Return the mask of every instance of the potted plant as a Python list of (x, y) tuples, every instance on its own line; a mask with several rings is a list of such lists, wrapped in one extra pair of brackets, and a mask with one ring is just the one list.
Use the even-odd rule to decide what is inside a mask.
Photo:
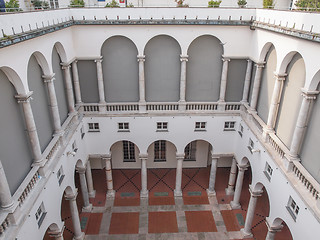
[(18, 11), (22, 11), (19, 7), (19, 1), (17, 0), (11, 0), (7, 2), (5, 2), (5, 8), (1, 8), (3, 9), (0, 11), (13, 12)]
[(84, 0), (71, 0), (70, 3), (69, 7), (76, 8), (80, 8), (85, 6)]
[(210, 0), (208, 3), (208, 7), (218, 8), (220, 5), (222, 1), (221, 0), (213, 1), (215, 0)]
[(263, 0), (263, 8), (273, 9), (274, 8), (274, 4), (273, 0)]
[(177, 7), (189, 7), (189, 5), (184, 3), (184, 0), (175, 0), (176, 4), (177, 2)]
[(116, 0), (112, 0), (109, 4), (108, 2), (105, 7), (113, 8), (117, 8), (120, 7), (118, 2)]
[(238, 2), (237, 3), (240, 8), (242, 8), (246, 7), (247, 1), (245, 0), (238, 0)]

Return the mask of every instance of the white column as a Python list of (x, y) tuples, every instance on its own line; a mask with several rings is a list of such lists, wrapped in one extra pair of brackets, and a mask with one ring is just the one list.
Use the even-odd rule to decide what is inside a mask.
[(88, 188), (89, 193), (88, 191), (88, 193), (90, 198), (94, 198), (95, 196), (96, 191), (94, 190), (93, 183), (91, 168), (90, 160), (88, 160), (86, 166), (86, 176)]
[(269, 111), (267, 123), (267, 130), (271, 130), (274, 128), (278, 110), (279, 105), (281, 97), (282, 87), (283, 87), (283, 83), (286, 77), (286, 74), (275, 74), (275, 78), (276, 78), (274, 87), (270, 106)]
[(55, 81), (54, 74), (51, 75), (43, 75), (42, 78), (43, 78), (48, 90), (48, 94), (50, 107), (51, 113), (53, 119), (54, 133), (57, 134), (61, 134), (62, 130), (61, 129), (60, 117), (57, 100), (54, 84), (54, 79)]
[(14, 202), (13, 202), (7, 179), (1, 162), (0, 160), (0, 205), (1, 209), (7, 209), (13, 206)]
[(186, 101), (186, 73), (187, 69), (186, 67), (188, 59), (188, 55), (180, 55), (181, 67), (180, 84), (180, 98), (179, 102), (183, 102), (182, 103)]
[(115, 197), (115, 192), (113, 188), (113, 180), (112, 176), (111, 159), (111, 155), (106, 155), (108, 156), (104, 157), (106, 165), (106, 172), (107, 188), (107, 198), (111, 198)]
[(146, 198), (148, 197), (147, 180), (147, 161), (148, 155), (146, 154), (139, 154), (139, 158), (141, 161), (141, 190), (140, 197), (142, 198)]
[(182, 181), (182, 169), (184, 157), (184, 153), (182, 154), (176, 154), (177, 163), (176, 174), (176, 183), (174, 192), (174, 196), (177, 197), (181, 197), (182, 195), (181, 185)]
[(245, 79), (243, 91), (242, 102), (248, 102), (248, 98), (250, 87), (251, 78), (252, 66), (252, 60), (247, 60), (247, 65)]
[(237, 163), (235, 158), (233, 158), (232, 164), (231, 166), (230, 173), (229, 177), (228, 186), (225, 190), (226, 191), (226, 195), (232, 195), (234, 194), (234, 190), (236, 178), (237, 168)]
[(259, 94), (261, 79), (262, 75), (262, 71), (265, 63), (263, 62), (264, 63), (259, 63), (255, 64), (256, 68), (255, 79), (254, 78), (253, 88), (252, 92), (250, 105), (251, 109), (251, 110), (256, 111), (257, 103)]
[(83, 211), (88, 212), (92, 210), (92, 204), (90, 204), (89, 199), (88, 190), (87, 185), (86, 178), (85, 174), (86, 170), (84, 167), (80, 167), (76, 169), (79, 174), (80, 181), (80, 185), (83, 199), (84, 205), (82, 209)]
[(216, 174), (217, 168), (217, 164), (218, 158), (212, 155), (212, 152), (211, 154), (211, 160), (212, 158), (211, 166), (209, 182), (209, 189), (208, 187), (207, 192), (208, 196), (211, 196), (216, 194), (215, 190)]
[(226, 89), (227, 85), (228, 66), (229, 64), (230, 58), (223, 57), (222, 59), (223, 63), (221, 78), (220, 89), (220, 93), (219, 102), (225, 102)]
[(68, 105), (68, 109), (69, 113), (73, 113), (75, 112), (74, 103), (74, 99), (72, 83), (71, 78), (70, 65), (68, 64), (62, 64), (62, 68), (64, 73), (65, 84), (66, 88), (66, 92)]
[(73, 223), (74, 235), (73, 239), (76, 240), (83, 240), (84, 238), (84, 234), (85, 233), (81, 232), (81, 228), (79, 216), (76, 200), (77, 195), (77, 191), (75, 194), (66, 194), (65, 197), (69, 202), (71, 214), (72, 222)]
[(141, 56), (137, 56), (137, 57), (139, 64), (139, 102), (141, 103), (145, 103), (145, 77), (144, 68), (145, 56), (143, 55)]
[(252, 224), (255, 212), (256, 204), (259, 196), (261, 196), (262, 192), (262, 190), (254, 192), (253, 192), (250, 187), (249, 190), (251, 195), (250, 199), (246, 216), (245, 225), (243, 229), (241, 229), (242, 234), (247, 237), (252, 237), (252, 231), (251, 233)]
[(290, 157), (295, 158), (297, 158), (299, 153), (305, 131), (307, 127), (308, 122), (312, 107), (313, 104), (312, 104), (319, 92), (320, 91), (308, 91), (302, 90), (302, 94), (303, 98), (298, 117), (296, 125), (291, 143), (290, 150)]
[(72, 62), (72, 68), (73, 78), (74, 88), (76, 104), (78, 104), (82, 103), (81, 94), (79, 78), (77, 63), (78, 61), (76, 60)]
[(34, 162), (35, 164), (39, 164), (42, 160), (41, 155), (41, 149), (36, 127), (32, 110), (30, 102), (31, 96), (33, 93), (32, 91), (25, 95), (17, 95), (15, 96), (18, 102), (18, 103), (22, 103), (23, 112), (29, 139), (31, 145), (31, 149), (33, 154)]
[(247, 166), (242, 166), (238, 165), (238, 174), (236, 182), (235, 192), (234, 193), (234, 197), (233, 201), (230, 202), (232, 209), (237, 209), (241, 208), (241, 206), (239, 202), (241, 194), (243, 182), (244, 175), (245, 171), (247, 168)]
[(97, 69), (98, 86), (99, 98), (99, 103), (102, 104), (106, 103), (105, 99), (104, 84), (103, 78), (102, 63), (102, 57), (99, 59), (97, 59), (95, 60)]

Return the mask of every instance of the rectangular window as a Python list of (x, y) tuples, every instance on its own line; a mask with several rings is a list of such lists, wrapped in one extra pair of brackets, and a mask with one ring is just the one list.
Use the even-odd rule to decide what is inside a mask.
[(264, 173), (268, 180), (271, 181), (272, 174), (273, 170), (270, 165), (266, 162)]
[(73, 152), (77, 152), (78, 150), (77, 145), (75, 140), (72, 144), (72, 150)]
[(81, 137), (81, 139), (83, 139), (85, 135), (85, 133), (83, 127), (83, 125), (80, 129)]
[(133, 143), (129, 141), (123, 141), (123, 161), (126, 162), (133, 162), (137, 161), (135, 159), (135, 147), (134, 143)]
[(235, 131), (235, 123), (237, 122), (233, 121), (228, 121), (224, 123), (224, 131)]
[(250, 137), (249, 139), (248, 148), (252, 154), (252, 150), (254, 149), (254, 143), (252, 139)]
[(206, 131), (206, 122), (195, 122), (195, 131)]
[(296, 221), (297, 216), (299, 212), (299, 207), (290, 195), (289, 199), (287, 207), (286, 207), (288, 211), (294, 220)]
[(61, 166), (57, 173), (57, 177), (59, 185), (60, 186), (65, 176), (63, 170), (62, 166)]
[(89, 131), (90, 132), (100, 132), (100, 130), (99, 123), (88, 123)]
[(241, 137), (243, 136), (243, 133), (244, 129), (242, 125), (240, 123), (238, 132)]
[(185, 156), (184, 161), (196, 161), (196, 143), (198, 142), (194, 141), (190, 143), (186, 146), (185, 151)]
[(157, 131), (168, 131), (168, 122), (157, 122)]
[(46, 214), (43, 202), (42, 202), (35, 214), (36, 220), (38, 223), (38, 224), (39, 229), (41, 225), (46, 215)]
[(118, 123), (118, 131), (129, 131), (129, 123), (127, 122), (121, 122), (123, 123)]
[(164, 140), (159, 140), (154, 143), (154, 162), (165, 162), (166, 160), (166, 141)]

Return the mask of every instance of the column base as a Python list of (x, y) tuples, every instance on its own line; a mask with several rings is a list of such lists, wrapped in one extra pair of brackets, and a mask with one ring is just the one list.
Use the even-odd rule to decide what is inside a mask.
[(234, 195), (234, 189), (225, 188), (227, 189), (225, 189), (226, 195)]
[(140, 194), (140, 198), (148, 198), (148, 190), (144, 191), (141, 191)]
[(146, 105), (146, 101), (139, 101), (139, 113), (146, 113), (147, 112)]
[(114, 198), (115, 196), (115, 190), (108, 190), (106, 195), (107, 199), (110, 198)]
[(216, 191), (214, 190), (212, 191), (208, 189), (206, 189), (206, 190), (208, 197), (213, 196), (217, 195), (216, 194)]
[(85, 212), (91, 212), (92, 208), (92, 204), (87, 205), (89, 206), (83, 207), (82, 206), (82, 211)]
[(81, 235), (76, 237), (75, 235), (73, 238), (73, 240), (83, 240), (85, 236), (85, 233), (83, 232), (82, 231)]
[(90, 199), (91, 198), (95, 198), (96, 192), (96, 190), (92, 190), (94, 191), (88, 193)]
[(242, 235), (243, 239), (250, 238), (254, 237), (253, 236), (253, 235), (250, 231), (250, 233), (245, 232), (244, 228), (243, 227), (240, 231)]
[(182, 197), (182, 191), (180, 190), (176, 190), (175, 188), (174, 192), (174, 196), (177, 197)]
[(240, 203), (236, 203), (233, 201), (231, 201), (230, 204), (231, 208), (234, 209), (240, 209), (241, 207)]
[(179, 105), (178, 109), (179, 107), (179, 111), (185, 111), (186, 109), (186, 104), (187, 106), (186, 101), (179, 101)]

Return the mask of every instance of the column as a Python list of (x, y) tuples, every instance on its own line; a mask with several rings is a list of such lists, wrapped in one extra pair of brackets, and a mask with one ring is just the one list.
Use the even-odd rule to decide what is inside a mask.
[(274, 128), (278, 110), (279, 104), (280, 102), (282, 89), (284, 80), (285, 80), (287, 74), (275, 74), (275, 79), (276, 77), (274, 88), (273, 90), (271, 102), (268, 115), (267, 126), (267, 130), (271, 130)]
[(14, 202), (13, 202), (7, 179), (1, 162), (0, 160), (0, 205), (1, 209), (7, 209), (13, 206)]
[(262, 74), (262, 70), (264, 67), (264, 62), (260, 63), (255, 64), (256, 68), (255, 79), (254, 78), (253, 88), (252, 92), (250, 105), (251, 109), (251, 110), (256, 111), (256, 108), (259, 94), (261, 79)]
[(229, 177), (228, 186), (225, 191), (226, 191), (226, 195), (233, 195), (234, 193), (234, 188), (236, 179), (237, 167), (237, 163), (235, 158), (233, 158), (231, 168)]
[(264, 239), (269, 240), (274, 240), (275, 238), (276, 233), (281, 231), (283, 227), (283, 225), (279, 224), (281, 225), (275, 226), (270, 226), (268, 221), (268, 217), (266, 223), (268, 228), (268, 232), (266, 238)]
[(143, 55), (141, 56), (137, 56), (139, 64), (139, 102), (141, 103), (145, 103), (145, 77), (144, 68), (145, 56)]
[(74, 235), (73, 239), (76, 240), (80, 240), (84, 239), (84, 234), (85, 233), (81, 232), (81, 228), (79, 216), (78, 210), (76, 202), (77, 192), (74, 194), (66, 194), (65, 197), (67, 201), (68, 199), (70, 206), (71, 215), (73, 226), (74, 231)]
[(188, 55), (180, 55), (181, 67), (180, 85), (180, 98), (179, 102), (185, 102), (186, 100), (186, 72), (187, 68), (186, 67), (188, 59)]
[(97, 69), (98, 86), (99, 98), (99, 103), (102, 104), (106, 103), (105, 99), (104, 86), (103, 76), (102, 65), (102, 57), (99, 58), (101, 59), (97, 59), (95, 60)]
[(94, 190), (93, 183), (91, 168), (90, 160), (88, 160), (86, 166), (86, 177), (88, 188), (88, 193), (90, 198), (94, 198), (95, 196), (96, 191)]
[(72, 84), (71, 78), (70, 65), (68, 64), (62, 64), (62, 70), (63, 68), (65, 82), (66, 88), (67, 99), (68, 105), (68, 109), (69, 113), (73, 113), (75, 112), (74, 103), (74, 98)]
[(33, 156), (35, 164), (39, 164), (42, 160), (41, 155), (42, 155), (38, 136), (36, 127), (32, 110), (30, 102), (31, 96), (33, 93), (32, 91), (24, 95), (17, 95), (15, 96), (18, 102), (22, 104), (23, 112), (29, 139)]
[(106, 172), (107, 188), (107, 198), (114, 198), (115, 196), (115, 191), (113, 189), (113, 181), (112, 176), (111, 159), (111, 155), (107, 155), (104, 159), (105, 159), (106, 167)]
[(313, 100), (315, 100), (317, 95), (318, 95), (319, 91), (308, 91), (302, 90), (302, 94), (303, 98), (298, 117), (296, 126), (293, 135), (290, 148), (290, 153), (289, 153), (292, 158), (297, 158), (298, 156), (303, 139), (304, 134), (307, 127), (308, 122), (310, 113), (311, 112)]
[(219, 102), (225, 102), (226, 89), (227, 85), (228, 66), (230, 59), (230, 58), (223, 57), (222, 59), (223, 63), (221, 79), (220, 89), (220, 93)]
[(63, 236), (64, 226), (63, 226), (62, 230), (57, 229), (55, 230), (49, 230), (48, 232), (50, 237), (55, 239), (56, 240), (64, 240)]
[(72, 68), (73, 78), (74, 88), (76, 104), (78, 104), (82, 103), (81, 94), (79, 78), (77, 63), (78, 61), (76, 60), (72, 62)]
[(251, 78), (252, 66), (252, 60), (247, 59), (249, 60), (247, 60), (247, 65), (245, 79), (243, 91), (242, 102), (248, 102), (248, 98), (250, 87)]
[(43, 78), (48, 90), (48, 94), (50, 107), (51, 113), (53, 120), (54, 132), (55, 134), (59, 134), (62, 132), (61, 128), (60, 117), (57, 100), (54, 84), (54, 79), (55, 81), (54, 74), (51, 75), (43, 75), (42, 78)]
[(141, 190), (140, 197), (142, 198), (146, 198), (148, 197), (147, 180), (147, 161), (148, 155), (146, 154), (139, 154), (139, 158), (141, 161)]
[(241, 232), (245, 235), (243, 236), (250, 237), (248, 236), (252, 237), (252, 233), (251, 230), (252, 226), (252, 222), (254, 217), (256, 205), (258, 198), (262, 194), (262, 190), (254, 192), (250, 187), (249, 190), (251, 195), (250, 199), (246, 216), (245, 225), (243, 229), (241, 229)]
[(182, 195), (181, 185), (182, 179), (182, 168), (184, 157), (184, 153), (182, 154), (176, 154), (177, 163), (176, 176), (176, 183), (174, 192), (174, 196), (177, 197), (181, 197)]
[(245, 166), (238, 165), (238, 174), (236, 182), (235, 192), (234, 193), (234, 197), (233, 201), (230, 202), (232, 209), (239, 209), (241, 207), (239, 202), (241, 194), (242, 188), (243, 183), (244, 173), (247, 168), (246, 164)]
[(208, 187), (207, 192), (208, 196), (211, 196), (216, 194), (215, 190), (216, 174), (217, 168), (217, 164), (218, 158), (213, 156), (211, 152), (211, 158), (212, 158), (210, 174), (209, 183), (209, 189)]
[(92, 204), (90, 204), (89, 199), (88, 190), (87, 185), (86, 178), (85, 174), (86, 170), (84, 167), (79, 167), (76, 169), (79, 174), (80, 181), (80, 185), (83, 199), (84, 203), (83, 203), (84, 205), (82, 209), (82, 210), (86, 212), (90, 212), (92, 209)]

